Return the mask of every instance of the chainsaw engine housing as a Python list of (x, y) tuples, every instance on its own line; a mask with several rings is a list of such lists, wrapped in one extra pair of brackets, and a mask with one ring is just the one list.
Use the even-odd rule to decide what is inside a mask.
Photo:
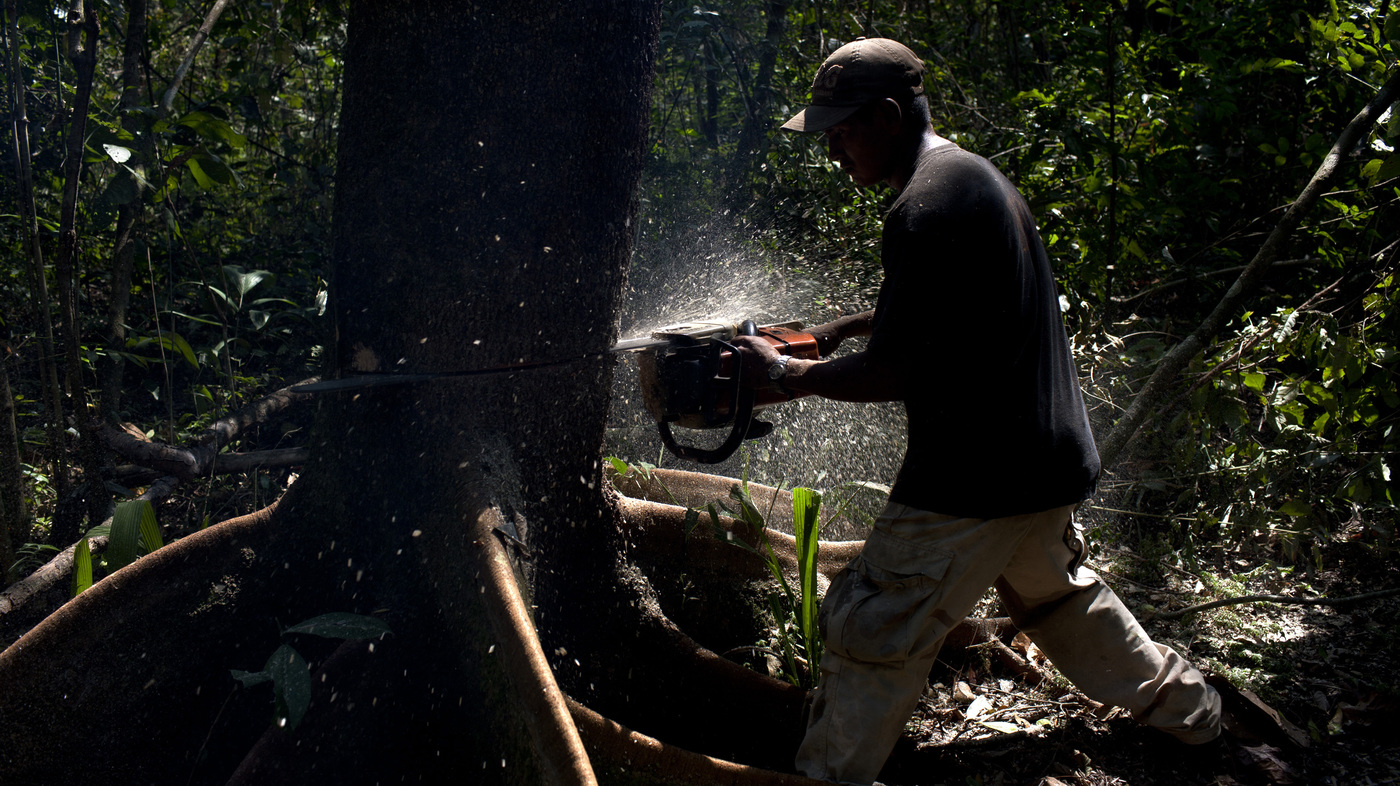
[[(737, 334), (756, 335), (771, 343), (779, 353), (802, 359), (819, 358), (815, 337), (801, 331), (801, 322), (755, 327), (752, 322), (739, 323), (699, 322), (668, 326), (651, 335), (668, 340), (665, 345), (643, 351), (638, 355), (639, 375), (645, 408), (658, 424), (667, 448), (680, 457), (710, 463), (725, 460), (745, 437), (756, 438), (771, 431), (771, 425), (752, 420), (752, 413), (806, 394), (786, 391), (765, 378), (760, 386), (745, 386), (740, 378), (739, 354), (730, 342)], [(670, 431), (671, 424), (698, 430), (731, 428), (731, 438), (716, 452), (676, 445)], [(727, 448), (722, 457), (714, 457)]]

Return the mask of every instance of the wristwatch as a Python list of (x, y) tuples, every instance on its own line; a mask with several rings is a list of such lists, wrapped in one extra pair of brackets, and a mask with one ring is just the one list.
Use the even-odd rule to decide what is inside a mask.
[(790, 396), (791, 392), (783, 383), (788, 371), (788, 363), (791, 357), (787, 355), (779, 355), (767, 368), (767, 375), (770, 381), (776, 384), (779, 389)]

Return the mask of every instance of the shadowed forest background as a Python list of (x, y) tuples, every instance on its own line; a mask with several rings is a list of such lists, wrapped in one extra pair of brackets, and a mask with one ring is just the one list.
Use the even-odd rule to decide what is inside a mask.
[[(873, 307), (880, 280), (880, 222), (891, 193), (858, 188), (827, 159), (821, 138), (776, 131), (804, 103), (814, 70), (834, 48), (859, 36), (897, 38), (925, 59), (935, 130), (994, 163), (1026, 194), (1053, 262), (1096, 436), (1111, 447), (1098, 494), (1081, 509), (1101, 572), (1158, 635), (1276, 707), (1339, 767), (1394, 776), (1368, 742), (1397, 705), (1396, 467), (1400, 448), (1400, 285), (1400, 117), (1388, 108), (1345, 150), (1323, 192), (1177, 374), (1147, 392), (1141, 429), (1106, 440), (1160, 361), (1213, 314), (1358, 113), (1395, 77), (1400, 15), (1393, 2), (984, 2), (791, 0), (664, 2), (625, 305), (617, 330), (623, 338), (678, 320), (714, 316), (820, 321)], [(338, 3), (73, 0), (68, 6), (9, 0), (4, 3), (5, 142), (0, 186), (0, 570), (7, 588), (68, 553), (61, 582), (41, 601), (0, 604), (0, 649), (11, 644), (63, 600), (145, 553), (277, 500), (302, 470), (313, 407), (307, 396), (267, 395), (333, 368), (329, 259), (347, 14)], [(801, 402), (774, 413), (778, 429), (717, 471), (765, 483), (861, 494), (853, 509), (874, 511), (902, 456), (902, 411)], [(674, 466), (638, 405), (629, 358), (618, 362), (605, 451), (627, 463)], [(112, 507), (139, 494), (155, 501), (156, 533), (118, 545)], [(1177, 616), (1191, 604), (1254, 595), (1272, 598)], [(550, 331), (551, 324), (500, 324), (502, 332)], [(927, 292), (930, 310), (959, 293)], [(978, 778), (998, 765), (963, 761)], [(476, 194), (437, 193), (435, 200), (473, 200)], [(954, 375), (949, 384), (996, 386)]]

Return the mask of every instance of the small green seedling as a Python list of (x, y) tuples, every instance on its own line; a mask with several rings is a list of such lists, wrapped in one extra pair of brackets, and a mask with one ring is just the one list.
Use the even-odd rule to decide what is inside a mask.
[[(274, 721), (278, 727), (294, 730), (302, 720), (310, 704), (312, 684), (309, 665), (299, 652), (289, 644), (283, 642), (268, 658), (262, 670), (255, 672), (232, 669), (230, 674), (246, 688), (266, 682), (272, 683), (274, 697)], [(296, 624), (283, 631), (283, 635), (290, 633), (302, 633), (328, 638), (358, 640), (379, 638), (391, 632), (387, 624), (376, 618), (345, 612), (332, 612)]]

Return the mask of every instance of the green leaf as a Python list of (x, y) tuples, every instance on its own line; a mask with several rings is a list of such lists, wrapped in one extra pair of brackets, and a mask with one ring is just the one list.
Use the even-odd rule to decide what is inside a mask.
[(184, 126), (192, 129), (200, 136), (212, 141), (223, 141), (235, 148), (241, 148), (246, 145), (247, 141), (246, 137), (234, 131), (227, 122), (204, 111), (195, 111), (187, 114), (178, 121), (178, 125)]
[(1291, 516), (1305, 516), (1311, 513), (1313, 507), (1308, 503), (1300, 500), (1292, 499), (1279, 508), (1278, 512)]
[(198, 369), (199, 365), (196, 355), (191, 346), (180, 334), (174, 333), (169, 333), (165, 335), (167, 342), (167, 347), (176, 351), (182, 356), (191, 367)]
[[(220, 185), (241, 185), (236, 174), (228, 165), (219, 158), (211, 154), (202, 154), (187, 160), (198, 181), (201, 173), (211, 181)], [(200, 185), (205, 189), (212, 187), (201, 180)]]
[(383, 621), (372, 617), (345, 612), (331, 612), (299, 623), (286, 629), (285, 633), (304, 633), (328, 638), (351, 639), (366, 639), (375, 638), (391, 632), (390, 627)]
[(145, 510), (150, 509), (150, 502), (142, 500), (128, 500), (117, 503), (113, 515), (106, 560), (109, 571), (115, 571), (131, 563), (137, 558), (138, 542), (141, 532), (141, 521)]
[(106, 187), (101, 196), (101, 200), (112, 205), (125, 205), (137, 199), (140, 195), (140, 186), (136, 177), (127, 168), (122, 168), (113, 177), (109, 179)]
[(622, 459), (614, 456), (611, 456), (607, 459), (619, 477), (626, 477), (630, 469), (628, 463)]
[(762, 529), (765, 525), (764, 518), (754, 504), (747, 488), (736, 484), (731, 487), (730, 497), (740, 503), (739, 518), (756, 530)]
[(1400, 176), (1400, 155), (1391, 155), (1380, 165), (1372, 178), (1373, 183), (1378, 182), (1386, 181)]
[(77, 543), (74, 551), (72, 581), (71, 589), (73, 598), (93, 585), (92, 559), (88, 540), (84, 538)]
[(272, 283), (275, 279), (275, 274), (265, 270), (244, 271), (241, 267), (234, 265), (224, 265), (225, 276), (232, 281), (240, 299), (264, 282)]
[(989, 729), (1007, 734), (1011, 734), (1019, 731), (1019, 727), (1013, 723), (1001, 721), (984, 721), (978, 720), (977, 723)]
[(163, 547), (164, 543), (160, 530), (149, 502), (145, 502), (146, 507), (150, 514), (149, 517), (143, 513), (140, 522), (141, 542), (146, 554)]
[(232, 677), (240, 682), (244, 688), (270, 681), (273, 677), (266, 671), (250, 672), (234, 669), (229, 671)]
[(684, 534), (686, 538), (689, 538), (695, 527), (698, 524), (700, 511), (696, 509), (687, 507), (684, 516)]
[(217, 321), (197, 316), (187, 314), (177, 311), (171, 311), (170, 314), (199, 323), (216, 327), (221, 327), (221, 323)]
[(271, 676), (274, 687), (278, 725), (294, 730), (304, 716), (309, 705), (311, 694), (311, 682), (308, 664), (296, 649), (283, 643), (269, 658), (263, 669)]
[(1245, 387), (1262, 393), (1266, 380), (1266, 375), (1261, 373), (1247, 373), (1243, 374)]
[(186, 160), (186, 165), (200, 187), (205, 190), (211, 190), (217, 185), (217, 181), (207, 172), (199, 159), (195, 157), (191, 157)]

